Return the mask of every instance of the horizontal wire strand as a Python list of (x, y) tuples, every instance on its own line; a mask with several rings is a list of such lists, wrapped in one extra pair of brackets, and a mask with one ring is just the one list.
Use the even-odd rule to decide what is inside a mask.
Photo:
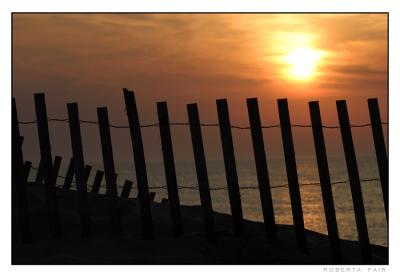
[[(171, 126), (190, 126), (190, 123), (184, 122), (172, 122), (168, 124)], [(374, 124), (368, 123), (362, 124), (350, 124), (350, 127), (357, 128), (372, 126)], [(69, 122), (69, 119), (55, 118), (49, 118), (47, 122)], [(299, 124), (293, 124), (289, 127), (298, 128), (311, 128), (313, 125)], [(246, 126), (230, 125), (229, 127), (233, 129), (246, 130), (251, 128), (250, 126)], [(218, 127), (221, 126), (217, 123), (201, 123), (200, 126), (203, 127)], [(144, 124), (140, 125), (141, 128), (156, 127), (160, 127), (159, 123), (151, 123), (149, 124)], [(274, 124), (272, 125), (262, 125), (261, 127), (262, 129), (277, 128), (282, 126), (279, 124)], [(125, 129), (130, 127), (125, 125), (120, 125), (110, 124), (109, 127), (119, 129)], [(32, 121), (19, 121), (18, 123), (22, 125), (32, 125), (38, 122), (34, 120)], [(340, 125), (322, 125), (323, 128), (330, 129), (336, 129), (340, 128)], [(80, 120), (81, 123), (90, 124), (99, 124), (95, 121), (85, 120)], [(382, 122), (381, 125), (388, 125), (388, 122)], [(375, 124), (378, 125), (380, 124)]]
[[(299, 183), (299, 186), (316, 186), (322, 184), (319, 182), (314, 182), (310, 183)], [(243, 186), (238, 188), (241, 190), (246, 190), (257, 189), (260, 187), (256, 186)], [(361, 179), (360, 182), (367, 182), (380, 181), (380, 178), (372, 178), (368, 179)], [(343, 180), (339, 181), (331, 182), (331, 185), (341, 184), (345, 184), (349, 183), (349, 180)], [(210, 191), (228, 190), (227, 186), (223, 187), (218, 187), (210, 188)], [(176, 188), (181, 189), (199, 190), (198, 189), (198, 187), (179, 186)], [(270, 187), (271, 189), (280, 188), (287, 188), (289, 184), (281, 184), (283, 185), (272, 186)], [(167, 186), (150, 186), (149, 189), (167, 189)], [(31, 170), (32, 169), (36, 171), (38, 170), (38, 168), (31, 166)], [(66, 177), (64, 176), (60, 176), (59, 174), (58, 178), (66, 179)], [(76, 185), (76, 182), (72, 182), (71, 184)], [(91, 186), (88, 184), (86, 184), (86, 186)], [(132, 188), (135, 189), (134, 185)]]

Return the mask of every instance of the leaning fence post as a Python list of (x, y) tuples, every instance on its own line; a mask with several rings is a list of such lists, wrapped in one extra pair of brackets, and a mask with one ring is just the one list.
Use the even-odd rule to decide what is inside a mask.
[(77, 191), (78, 205), (80, 218), (81, 230), (81, 236), (85, 237), (92, 235), (91, 222), (87, 194), (86, 179), (84, 165), (84, 161), (81, 136), (80, 123), (78, 108), (77, 103), (68, 103), (67, 106), (71, 140), (72, 150), (74, 162), (74, 169), (76, 184)]
[(287, 99), (278, 99), (278, 105), (282, 139), (284, 151), (285, 160), (288, 182), (294, 226), (295, 226), (296, 239), (297, 249), (302, 252), (308, 252), (307, 247), (303, 216), (301, 200), (295, 156), (291, 127), (290, 117), (289, 112)]
[(194, 155), (198, 184), (199, 188), (200, 198), (204, 221), (206, 234), (207, 238), (209, 242), (215, 242), (216, 238), (214, 216), (211, 199), (210, 192), (204, 149), (202, 136), (197, 104), (188, 104), (187, 107), (188, 114), (190, 127), (191, 137)]
[(111, 138), (107, 108), (106, 107), (102, 107), (97, 109), (98, 121), (100, 134), (104, 168), (106, 183), (106, 195), (108, 196), (109, 204), (109, 209), (111, 225), (112, 233), (114, 235), (122, 235), (122, 229), (120, 213), (118, 202), (118, 195), (117, 190), (115, 170), (113, 154)]
[(70, 189), (71, 187), (72, 182), (74, 175), (74, 163), (73, 158), (71, 158), (69, 163), (65, 179), (63, 187), (65, 189)]
[(57, 181), (59, 171), (61, 163), (62, 158), (59, 156), (55, 156), (53, 166), (53, 173), (55, 186), (57, 185), (56, 181)]
[(252, 137), (253, 148), (256, 165), (257, 176), (264, 221), (266, 232), (269, 238), (273, 238), (277, 237), (276, 225), (274, 216), (274, 212), (268, 172), (266, 156), (261, 123), (257, 98), (247, 98), (247, 105)]
[(328, 233), (332, 255), (333, 263), (342, 263), (342, 257), (336, 217), (333, 197), (332, 192), (330, 176), (326, 151), (320, 110), (318, 101), (309, 102), (309, 107), (312, 125), (313, 135), (316, 155), (320, 180), (321, 190), (323, 199), (324, 209)]
[[(12, 98), (12, 137), (16, 141), (12, 140), (12, 149), (13, 153), (12, 158), (12, 178), (13, 182), (12, 187), (12, 197), (13, 207), (16, 206), (18, 211), (15, 215), (13, 211), (13, 216), (18, 214), (18, 222), (20, 227), (21, 233), (21, 241), (24, 243), (28, 243), (32, 242), (32, 238), (30, 220), (29, 210), (26, 192), (26, 180), (24, 176), (30, 173), (26, 174), (23, 160), (22, 147), (22, 142), (19, 129), (18, 120), (17, 110), (16, 105), (15, 98)], [(12, 220), (14, 226), (15, 221), (14, 216)]]
[[(65, 189), (70, 189), (72, 184), (73, 179), (75, 174), (74, 171), (74, 163), (73, 156), (70, 160), (67, 171), (63, 187)], [(84, 176), (85, 183), (87, 186), (88, 182), (92, 168), (92, 166), (88, 165), (86, 165), (84, 169), (85, 176)]]
[(129, 124), (136, 171), (136, 175), (141, 218), (142, 222), (143, 237), (146, 239), (153, 239), (154, 237), (153, 227), (150, 203), (148, 186), (147, 173), (141, 131), (135, 97), (133, 91), (130, 91), (125, 88), (123, 90)]
[(92, 166), (88, 165), (86, 165), (84, 170), (85, 176), (85, 184), (87, 185), (90, 175), (92, 168)]
[(32, 165), (32, 162), (30, 161), (25, 161), (24, 166), (24, 176), (23, 181), (24, 179), (25, 185), (28, 181), (29, 175)]
[(101, 184), (104, 174), (104, 172), (99, 170), (96, 173), (93, 184), (91, 191), (93, 193), (98, 193), (100, 188)]
[(181, 215), (179, 197), (177, 185), (177, 180), (175, 166), (172, 143), (170, 128), (168, 111), (166, 102), (158, 102), (157, 107), (159, 122), (160, 135), (162, 144), (163, 157), (165, 173), (167, 185), (168, 194), (173, 234), (176, 236), (182, 235), (183, 231)]
[(352, 197), (355, 214), (357, 230), (361, 249), (363, 261), (365, 263), (371, 263), (372, 260), (367, 225), (360, 181), (357, 163), (351, 131), (349, 117), (345, 100), (338, 100), (336, 103), (342, 138), (347, 168), (349, 178)]
[(37, 184), (41, 184), (43, 182), (44, 174), (44, 168), (41, 158), (39, 164), (37, 171), (35, 182)]
[(234, 233), (238, 236), (244, 234), (244, 226), (243, 217), (237, 172), (235, 159), (233, 142), (232, 138), (227, 99), (220, 99), (216, 101), (217, 106), (221, 140), (222, 144), (226, 177), (232, 217), (234, 229)]
[(18, 146), (20, 148), (21, 148), (22, 151), (23, 140), (24, 142), (24, 137), (22, 136), (19, 137), (20, 139)]
[(56, 238), (60, 238), (61, 234), (57, 201), (53, 173), (51, 148), (46, 107), (45, 101), (45, 97), (43, 93), (34, 94), (35, 106), (40, 148), (41, 160), (43, 165), (44, 177), (45, 191), (45, 195), (47, 206), (49, 221), (50, 225), (51, 235)]
[(133, 182), (129, 180), (125, 180), (121, 193), (120, 197), (123, 198), (129, 198), (130, 193), (133, 183)]
[(380, 177), (381, 182), (381, 186), (387, 222), (388, 222), (388, 160), (387, 155), (383, 133), (378, 101), (375, 97), (371, 99), (368, 99), (368, 104), (371, 123), (371, 126), (375, 148), (376, 155)]

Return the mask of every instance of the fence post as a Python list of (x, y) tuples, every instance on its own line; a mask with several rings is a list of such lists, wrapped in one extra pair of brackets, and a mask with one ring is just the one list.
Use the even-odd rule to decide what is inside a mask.
[(151, 211), (149, 195), (147, 175), (143, 145), (139, 120), (135, 97), (133, 91), (129, 91), (125, 87), (123, 91), (130, 131), (136, 171), (136, 175), (141, 218), (142, 223), (143, 237), (146, 239), (153, 239), (154, 235)]
[(52, 159), (47, 114), (44, 93), (38, 93), (34, 94), (36, 117), (38, 130), (40, 150), (41, 157), (41, 161), (43, 165), (44, 178), (45, 190), (45, 195), (47, 206), (50, 228), (50, 232), (52, 237), (57, 238), (61, 238), (61, 232), (60, 228), (59, 215), (57, 203), (56, 193), (53, 174)]
[(100, 134), (104, 168), (106, 183), (106, 194), (108, 198), (109, 206), (110, 219), (111, 223), (112, 235), (118, 236), (122, 234), (122, 229), (120, 213), (118, 202), (118, 197), (116, 179), (114, 162), (112, 146), (107, 107), (102, 107), (97, 109), (98, 121)]
[(273, 205), (268, 172), (266, 156), (261, 123), (257, 98), (247, 98), (247, 105), (252, 137), (253, 148), (256, 165), (257, 176), (259, 189), (264, 221), (266, 232), (269, 238), (277, 238), (276, 224), (275, 222)]
[(69, 189), (71, 188), (71, 184), (74, 176), (74, 165), (73, 156), (70, 160), (67, 171), (66, 176), (63, 187), (65, 189)]
[(92, 168), (92, 166), (88, 165), (86, 165), (84, 170), (85, 176), (85, 183), (87, 186), (88, 182)]
[(309, 102), (309, 107), (312, 125), (314, 142), (319, 174), (326, 221), (332, 256), (333, 263), (342, 263), (342, 258), (339, 236), (336, 217), (333, 197), (332, 192), (330, 176), (326, 151), (320, 110), (318, 101)]
[(81, 236), (85, 237), (92, 235), (91, 222), (89, 208), (87, 197), (87, 189), (85, 179), (86, 179), (84, 165), (84, 159), (82, 147), (82, 143), (78, 107), (77, 103), (69, 103), (67, 104), (69, 123), (71, 140), (72, 150), (74, 162), (74, 170), (76, 183), (78, 203), (79, 213), (80, 217), (81, 231)]
[(169, 202), (172, 225), (172, 231), (175, 236), (183, 235), (182, 219), (181, 218), (180, 203), (177, 185), (177, 180), (174, 159), (172, 143), (168, 111), (166, 102), (158, 102), (157, 107), (159, 123), (160, 134), (162, 145), (163, 157)]
[[(65, 189), (70, 189), (75, 174), (74, 171), (74, 163), (73, 156), (70, 160), (66, 175), (63, 187)], [(92, 166), (88, 165), (86, 165), (84, 169), (85, 176), (85, 183), (87, 186), (88, 182), (88, 178), (89, 179), (92, 168)]]
[(375, 97), (371, 99), (368, 99), (368, 104), (371, 123), (371, 127), (373, 135), (374, 142), (376, 155), (380, 177), (385, 210), (387, 222), (389, 221), (388, 214), (388, 160), (387, 155), (383, 133), (378, 101)]
[[(12, 178), (13, 182), (12, 187), (12, 196), (13, 208), (17, 206), (17, 212), (15, 215), (13, 211), (13, 216), (17, 215), (20, 228), (21, 236), (21, 241), (24, 243), (28, 243), (32, 242), (32, 237), (31, 230), (29, 209), (26, 192), (26, 180), (24, 177), (26, 174), (24, 165), (23, 161), (22, 146), (22, 142), (19, 129), (17, 111), (15, 99), (13, 96), (12, 101), (12, 138), (15, 138), (12, 141), (12, 149), (13, 153), (12, 158)], [(14, 225), (16, 219), (13, 217), (12, 221), (13, 223), (12, 227), (16, 227)]]
[(129, 180), (125, 180), (122, 191), (121, 190), (121, 194), (120, 197), (123, 198), (129, 198), (130, 193), (133, 183), (133, 182)]
[(282, 139), (284, 151), (285, 160), (291, 204), (294, 225), (295, 227), (297, 249), (300, 251), (305, 253), (308, 252), (307, 247), (304, 223), (299, 185), (293, 140), (292, 135), (290, 118), (287, 99), (278, 99), (278, 105)]
[(345, 100), (338, 100), (336, 103), (338, 116), (339, 120), (347, 168), (349, 178), (352, 197), (355, 214), (357, 230), (361, 249), (363, 262), (368, 264), (372, 262), (370, 247), (368, 232), (363, 201), (360, 181), (356, 157), (354, 147), (351, 130), (348, 112)]
[(43, 166), (44, 167), (41, 158), (39, 164), (39, 166), (38, 167), (36, 176), (35, 181), (36, 184), (41, 184), (43, 182), (44, 174), (44, 170)]
[(19, 137), (20, 139), (18, 146), (20, 148), (21, 148), (22, 151), (23, 140), (24, 142), (24, 137), (22, 136)]
[(238, 236), (244, 234), (244, 226), (243, 217), (237, 172), (235, 159), (233, 142), (232, 138), (227, 99), (220, 99), (216, 101), (217, 106), (221, 140), (222, 144), (226, 177), (228, 189), (231, 211), (235, 235)]
[(98, 193), (99, 191), (104, 174), (104, 172), (99, 170), (96, 173), (94, 180), (94, 181), (91, 191), (93, 193)]
[(202, 136), (197, 104), (188, 104), (187, 108), (189, 120), (191, 136), (195, 162), (197, 178), (199, 187), (200, 199), (202, 208), (205, 227), (206, 234), (208, 241), (212, 243), (216, 241), (215, 225), (211, 199), (210, 192), (204, 149)]
[(23, 170), (24, 175), (23, 182), (24, 180), (25, 184), (27, 184), (30, 171), (32, 166), (32, 162), (30, 161), (25, 161), (24, 166), (24, 172)]
[(62, 158), (59, 156), (55, 156), (53, 165), (53, 169), (54, 183), (56, 187), (57, 185), (57, 180), (60, 167)]

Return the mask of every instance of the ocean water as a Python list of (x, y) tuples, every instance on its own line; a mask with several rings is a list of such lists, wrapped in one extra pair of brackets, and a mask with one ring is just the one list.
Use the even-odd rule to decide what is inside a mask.
[[(386, 246), (388, 245), (387, 228), (380, 182), (376, 181), (362, 182), (362, 190), (367, 220), (369, 235), (371, 243)], [(240, 189), (244, 218), (262, 222), (263, 220), (254, 160), (237, 160), (237, 168), (240, 187), (256, 187), (252, 189)], [(340, 238), (352, 240), (358, 240), (349, 183), (332, 185), (333, 194)], [(305, 226), (307, 229), (323, 233), (327, 233), (320, 185), (305, 185), (300, 187)], [(293, 224), (288, 187), (271, 188), (276, 224)], [(163, 198), (167, 198), (167, 189), (151, 189), (151, 187), (166, 186), (163, 162), (146, 162), (150, 191), (156, 192), (155, 201), (159, 201)], [(296, 156), (300, 184), (319, 182), (319, 178), (315, 156)], [(176, 161), (176, 167), (178, 186), (191, 187), (197, 187), (197, 182), (194, 161)], [(271, 187), (279, 186), (287, 184), (286, 170), (283, 157), (272, 157), (267, 160)], [(223, 161), (206, 161), (211, 188), (227, 187)], [(358, 158), (358, 166), (361, 179), (370, 179), (379, 178), (378, 170), (375, 157), (366, 155)], [(331, 182), (348, 180), (345, 161), (342, 157), (328, 157), (331, 178)], [(128, 179), (133, 181), (136, 188), (136, 180), (133, 162), (120, 162), (116, 164), (117, 182), (120, 191), (125, 180)], [(213, 210), (224, 213), (230, 213), (228, 194), (227, 190), (211, 190)], [(180, 204), (191, 205), (199, 205), (200, 201), (198, 189), (179, 189)], [(93, 184), (94, 170), (103, 168), (101, 164), (92, 164), (93, 168), (88, 184)], [(131, 192), (131, 197), (136, 196), (137, 192), (135, 187)], [(65, 174), (65, 164), (59, 172)], [(58, 184), (62, 184), (63, 180), (59, 177)], [(105, 191), (104, 182), (100, 192)]]

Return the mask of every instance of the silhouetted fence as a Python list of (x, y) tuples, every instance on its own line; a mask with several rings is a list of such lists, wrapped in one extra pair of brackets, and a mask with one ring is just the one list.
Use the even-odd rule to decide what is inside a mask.
[[(247, 98), (248, 113), (250, 126), (246, 127), (231, 125), (229, 116), (227, 99), (216, 100), (219, 124), (201, 124), (196, 104), (188, 104), (187, 109), (189, 122), (175, 123), (169, 121), (167, 102), (157, 102), (158, 122), (146, 125), (140, 125), (135, 97), (133, 91), (123, 90), (129, 126), (113, 125), (109, 123), (107, 108), (103, 107), (97, 109), (98, 122), (92, 121), (80, 120), (77, 103), (67, 103), (68, 119), (48, 119), (46, 109), (44, 93), (35, 94), (36, 120), (27, 122), (18, 121), (16, 104), (14, 97), (12, 104), (12, 132), (13, 140), (12, 149), (13, 207), (17, 208), (19, 228), (22, 242), (27, 243), (32, 242), (30, 223), (29, 203), (26, 192), (27, 180), (31, 169), (37, 170), (35, 183), (44, 185), (50, 232), (54, 238), (62, 238), (56, 194), (56, 177), (64, 178), (63, 189), (70, 189), (75, 175), (76, 190), (82, 238), (92, 235), (91, 220), (87, 198), (88, 180), (92, 167), (84, 162), (81, 138), (80, 123), (98, 124), (100, 135), (104, 170), (97, 170), (90, 192), (98, 194), (104, 176), (112, 236), (118, 236), (123, 233), (118, 202), (117, 175), (115, 171), (110, 128), (129, 128), (135, 165), (137, 195), (144, 239), (154, 239), (153, 224), (150, 203), (156, 194), (149, 189), (167, 189), (170, 210), (172, 231), (174, 237), (184, 235), (179, 196), (179, 189), (194, 189), (199, 191), (201, 207), (203, 213), (205, 234), (209, 242), (217, 241), (210, 190), (228, 190), (234, 235), (239, 237), (245, 233), (243, 218), (240, 190), (259, 189), (266, 235), (269, 239), (277, 239), (277, 234), (271, 189), (288, 186), (289, 191), (297, 248), (302, 253), (309, 252), (304, 225), (300, 185), (320, 185), (333, 262), (338, 263), (342, 262), (342, 255), (331, 185), (350, 182), (350, 186), (362, 258), (365, 263), (371, 263), (370, 246), (364, 206), (360, 183), (364, 181), (380, 181), (382, 189), (387, 222), (388, 222), (388, 161), (382, 128), (379, 109), (377, 98), (367, 100), (370, 114), (370, 123), (351, 126), (345, 100), (336, 101), (339, 126), (323, 126), (318, 101), (309, 102), (311, 125), (291, 124), (287, 99), (278, 99), (278, 105), (280, 124), (267, 126), (261, 124), (257, 98)], [(177, 180), (170, 128), (172, 126), (190, 126), (197, 177), (198, 187), (179, 186)], [(311, 127), (312, 129), (320, 182), (299, 184), (292, 133), (292, 127)], [(239, 187), (231, 129), (250, 129), (256, 166), (258, 186)], [(220, 131), (227, 184), (227, 187), (210, 188), (205, 158), (201, 127), (218, 126)], [(141, 129), (148, 127), (159, 127), (166, 180), (166, 186), (150, 187), (148, 183)], [(373, 136), (380, 178), (360, 180), (353, 142), (351, 128), (371, 126)], [(282, 138), (288, 184), (279, 186), (270, 186), (262, 128), (280, 128)], [(324, 128), (340, 128), (344, 149), (349, 180), (331, 182), (323, 132)], [(70, 160), (65, 177), (59, 174), (61, 156), (52, 157), (48, 125), (50, 121), (69, 122), (73, 156)], [(22, 151), (23, 139), (20, 135), (19, 124), (36, 124), (38, 129), (41, 160), (38, 168), (32, 167), (30, 161), (24, 161)], [(133, 181), (126, 180), (119, 198), (128, 198), (133, 187)]]

